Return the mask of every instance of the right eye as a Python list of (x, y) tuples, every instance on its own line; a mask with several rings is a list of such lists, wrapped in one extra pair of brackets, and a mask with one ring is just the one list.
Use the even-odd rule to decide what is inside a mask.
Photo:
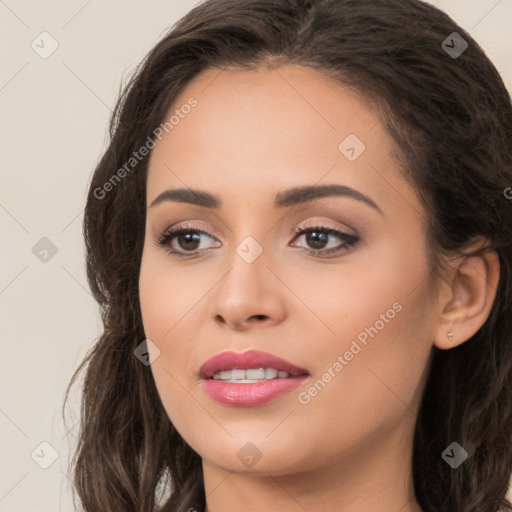
[(201, 236), (205, 236), (213, 240), (215, 239), (205, 231), (197, 228), (186, 226), (171, 227), (155, 240), (157, 245), (163, 248), (166, 252), (179, 257), (190, 257), (199, 256), (198, 251), (204, 251), (204, 248), (200, 249)]

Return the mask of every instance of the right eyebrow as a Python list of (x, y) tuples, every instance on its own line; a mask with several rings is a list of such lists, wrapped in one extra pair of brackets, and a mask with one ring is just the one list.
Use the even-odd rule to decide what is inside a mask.
[(208, 208), (213, 208), (217, 209), (221, 207), (221, 202), (219, 198), (205, 191), (194, 189), (183, 188), (185, 189), (168, 189), (163, 192), (154, 199), (149, 208), (152, 208), (165, 201), (172, 201), (186, 203), (201, 206)]

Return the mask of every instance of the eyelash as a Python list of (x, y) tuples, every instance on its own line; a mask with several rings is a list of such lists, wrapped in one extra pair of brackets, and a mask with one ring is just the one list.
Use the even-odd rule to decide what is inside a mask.
[[(312, 232), (320, 232), (329, 235), (333, 235), (345, 242), (342, 245), (331, 249), (303, 249), (308, 254), (321, 257), (325, 257), (332, 254), (344, 252), (358, 243), (359, 239), (357, 236), (348, 234), (338, 230), (318, 225), (314, 225), (301, 228), (296, 228), (294, 232), (297, 238), (304, 234)], [(177, 228), (171, 227), (162, 235), (156, 238), (156, 244), (172, 255), (182, 258), (191, 258), (199, 256), (198, 251), (181, 252), (171, 248), (170, 242), (179, 235), (186, 233), (202, 234), (212, 238), (210, 234), (203, 230), (190, 226), (185, 225)]]

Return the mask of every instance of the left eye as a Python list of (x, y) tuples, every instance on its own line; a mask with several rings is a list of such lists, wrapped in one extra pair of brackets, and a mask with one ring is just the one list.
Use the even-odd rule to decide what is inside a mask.
[[(313, 247), (304, 249), (306, 253), (316, 255), (321, 257), (327, 255), (335, 253), (339, 253), (347, 250), (360, 240), (357, 236), (345, 233), (341, 231), (326, 227), (317, 226), (295, 230), (295, 240), (305, 236), (306, 243)], [(171, 254), (181, 257), (189, 257), (198, 256), (198, 251), (200, 252), (201, 235), (216, 240), (204, 230), (184, 226), (167, 230), (161, 237), (157, 238), (157, 244)], [(342, 241), (333, 247), (328, 248), (324, 247), (332, 236)], [(178, 249), (173, 245), (177, 241)]]
[[(308, 254), (318, 255), (320, 257), (345, 251), (356, 244), (360, 239), (356, 236), (331, 228), (319, 226), (314, 226), (312, 227), (297, 229), (295, 232), (297, 239), (305, 235), (305, 241), (314, 249), (305, 249)], [(334, 236), (343, 242), (329, 248), (324, 248), (329, 238)]]

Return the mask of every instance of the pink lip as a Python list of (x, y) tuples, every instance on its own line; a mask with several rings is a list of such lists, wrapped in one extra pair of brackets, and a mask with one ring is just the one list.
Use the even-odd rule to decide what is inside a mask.
[[(225, 405), (249, 407), (262, 405), (281, 396), (297, 387), (310, 377), (306, 370), (276, 356), (260, 351), (251, 350), (243, 353), (231, 352), (224, 352), (212, 358), (202, 365), (200, 373), (204, 390), (211, 398)], [(278, 378), (256, 383), (231, 383), (212, 378), (213, 374), (217, 371), (235, 368), (241, 369), (256, 368), (267, 368), (269, 367), (289, 373), (291, 377), (285, 378)]]
[(297, 376), (309, 374), (307, 370), (300, 368), (281, 358), (265, 352), (254, 350), (250, 350), (242, 353), (231, 351), (222, 352), (205, 362), (200, 369), (200, 376), (205, 379), (211, 378), (215, 372), (235, 368), (239, 369), (262, 368), (274, 368), (280, 371), (285, 371), (291, 375)]

